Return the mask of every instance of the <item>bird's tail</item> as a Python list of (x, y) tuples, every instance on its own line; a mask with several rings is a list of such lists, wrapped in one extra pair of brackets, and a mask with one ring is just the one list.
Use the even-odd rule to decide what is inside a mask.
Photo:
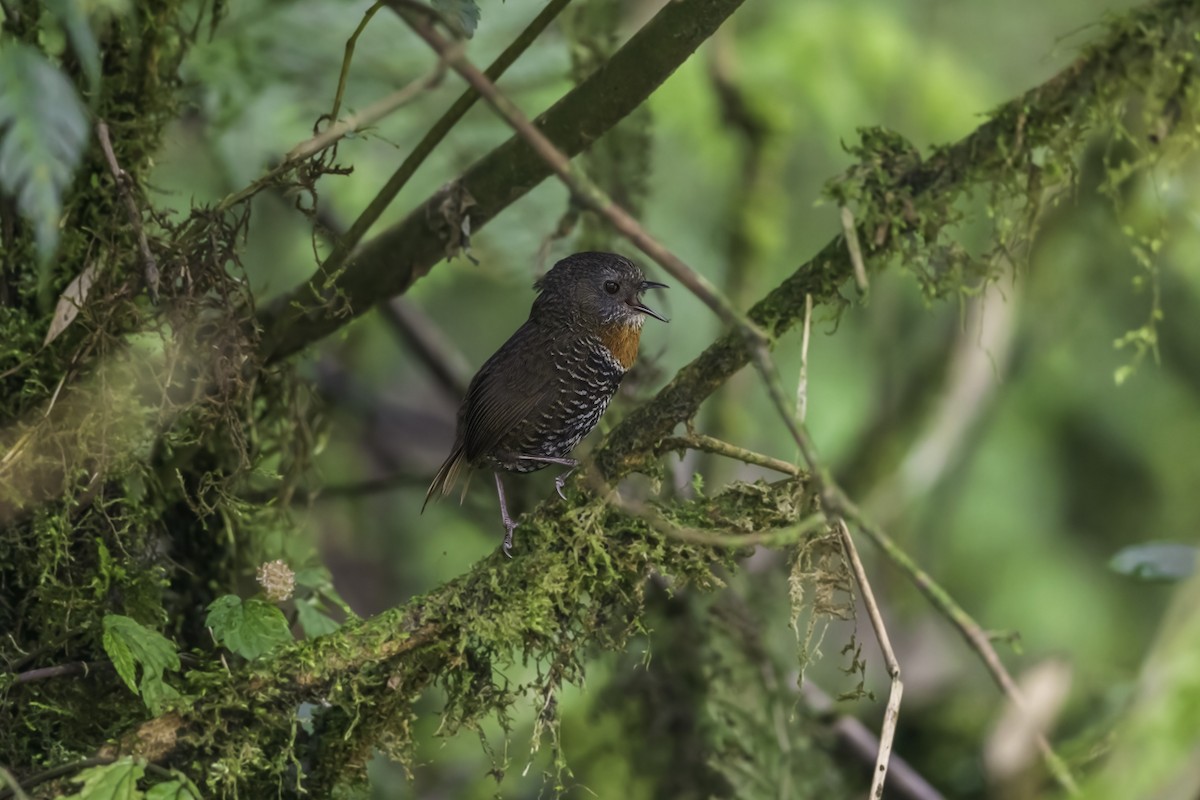
[(458, 445), (451, 452), (439, 469), (427, 491), (422, 508), (422, 513), (432, 498), (439, 498), (448, 494), (457, 482), (466, 464), (464, 445)]

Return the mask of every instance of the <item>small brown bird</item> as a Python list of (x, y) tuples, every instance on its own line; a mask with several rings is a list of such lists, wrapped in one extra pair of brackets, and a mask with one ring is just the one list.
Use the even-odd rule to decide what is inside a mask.
[(428, 489), (422, 511), (432, 497), (447, 495), (465, 469), (487, 468), (493, 471), (505, 530), (503, 551), (510, 556), (515, 524), (508, 513), (500, 471), (527, 473), (555, 464), (569, 467), (554, 481), (560, 497), (566, 477), (579, 465), (568, 454), (598, 421), (636, 357), (645, 314), (667, 323), (665, 318), (641, 302), (641, 295), (650, 288), (666, 288), (665, 284), (646, 280), (640, 268), (628, 259), (611, 253), (583, 252), (562, 259), (533, 286), (538, 291), (528, 319), (481, 368), (471, 382), (458, 412), (455, 444)]

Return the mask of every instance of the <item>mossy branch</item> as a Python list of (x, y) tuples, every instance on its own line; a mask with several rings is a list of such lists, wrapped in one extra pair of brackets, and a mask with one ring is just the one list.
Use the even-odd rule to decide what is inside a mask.
[[(597, 649), (620, 649), (638, 623), (646, 581), (652, 570), (665, 575), (674, 587), (690, 585), (703, 590), (719, 586), (712, 564), (729, 560), (726, 549), (698, 546), (663, 535), (645, 521), (621, 512), (601, 499), (573, 491), (565, 506), (555, 498), (522, 519), (522, 556), (510, 561), (497, 554), (478, 563), (470, 572), (403, 606), (366, 620), (348, 623), (334, 634), (298, 643), (271, 657), (230, 674), (223, 670), (189, 673), (189, 693), (199, 696), (192, 706), (142, 724), (120, 740), (117, 750), (167, 764), (202, 753), (207, 760), (238, 749), (238, 737), (251, 737), (256, 748), (289, 738), (296, 707), (303, 702), (327, 702), (364, 719), (344, 720), (345, 730), (324, 731), (322, 736), (351, 749), (337, 760), (351, 770), (362, 767), (389, 727), (395, 728), (409, 704), (434, 683), (448, 690), (447, 719), (452, 730), (511, 705), (522, 687), (497, 687), (494, 668), (529, 660), (562, 663), (569, 674), (577, 674), (586, 656)], [(757, 532), (785, 529), (796, 524), (808, 500), (803, 482), (791, 478), (774, 484), (734, 484), (721, 494), (661, 510), (672, 524), (699, 530)]]
[[(1175, 101), (1181, 89), (1195, 84), (1194, 38), (1200, 30), (1200, 9), (1186, 0), (1168, 0), (1137, 11), (1113, 24), (1107, 37), (1050, 80), (996, 109), (991, 120), (955, 144), (938, 148), (926, 159), (860, 148), (864, 160), (846, 175), (869, 174), (859, 187), (858, 231), (872, 266), (878, 269), (888, 259), (929, 257), (921, 246), (934, 243), (943, 229), (956, 222), (953, 205), (972, 190), (985, 187), (1007, 197), (1039, 203), (1041, 195), (1069, 186), (1074, 171), (1069, 161), (1081, 151), (1089, 132), (1101, 123), (1120, 118), (1122, 105), (1130, 96), (1154, 89), (1148, 107), (1162, 109)], [(744, 336), (734, 331), (719, 339), (685, 367), (653, 399), (634, 410), (605, 438), (594, 458), (609, 481), (649, 468), (659, 444), (678, 424), (692, 419), (705, 399), (754, 358)], [(806, 294), (817, 304), (842, 305), (840, 286), (854, 274), (852, 260), (844, 236), (838, 235), (748, 311), (748, 317), (775, 341), (803, 319)], [(1186, 136), (1192, 135), (1176, 108), (1169, 131)], [(1151, 142), (1161, 149), (1162, 137)]]
[[(711, 566), (724, 552), (673, 538), (600, 499), (573, 494), (567, 504), (547, 503), (524, 519), (523, 556), (511, 564), (487, 558), (465, 575), (398, 609), (289, 648), (233, 672), (190, 670), (186, 677), (191, 706), (142, 724), (120, 740), (120, 747), (160, 762), (202, 765), (231, 791), (287, 779), (296, 760), (311, 756), (314, 770), (304, 788), (316, 797), (336, 779), (335, 768), (359, 769), (380, 742), (407, 740), (413, 700), (434, 684), (447, 690), (445, 719), (450, 730), (494, 713), (503, 720), (525, 687), (509, 687), (499, 667), (530, 659), (553, 664), (553, 674), (571, 680), (592, 650), (622, 648), (638, 617), (646, 579), (652, 572), (703, 588), (718, 585)], [(839, 202), (856, 206), (854, 217), (868, 268), (879, 269), (885, 259), (931, 259), (940, 234), (958, 220), (953, 206), (967, 193), (983, 187), (994, 198), (1036, 208), (1045, 192), (1068, 187), (1088, 132), (1122, 116), (1127, 98), (1140, 93), (1144, 113), (1157, 115), (1148, 147), (1161, 148), (1168, 138), (1193, 138), (1195, 47), (1200, 11), (1182, 0), (1169, 0), (1132, 13), (1112, 26), (1106, 39), (1049, 82), (1005, 105), (971, 136), (922, 160), (900, 142), (878, 133), (865, 137), (860, 162), (836, 188)], [(314, 279), (260, 314), (266, 360), (280, 359), (327, 334), (386, 295), (402, 292), (444, 255), (444, 243), (428, 220), (444, 219), (441, 205), (450, 195), (439, 194), (362, 249), (341, 274)], [(543, 116), (540, 127), (565, 153), (575, 154), (644, 99), (739, 4), (739, 0), (680, 0), (666, 8), (604, 67)], [(648, 470), (678, 424), (690, 420), (704, 400), (755, 356), (740, 333), (721, 338), (678, 374), (665, 389), (619, 424), (597, 450), (597, 463), (610, 481), (636, 470)], [(787, 529), (809, 511), (798, 481), (768, 487), (737, 485), (718, 497), (661, 509), (662, 516), (683, 529), (756, 532)], [(749, 311), (751, 319), (776, 339), (803, 318), (806, 296), (834, 306), (853, 271), (845, 240), (840, 235)], [(515, 137), (476, 164), (458, 181), (458, 197), (471, 194), (474, 230), (550, 174), (548, 166)], [(329, 702), (315, 734), (297, 732), (296, 707), (302, 702)]]

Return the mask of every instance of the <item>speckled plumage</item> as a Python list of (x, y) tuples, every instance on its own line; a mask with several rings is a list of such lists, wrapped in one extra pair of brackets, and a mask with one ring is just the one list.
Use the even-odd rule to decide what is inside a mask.
[(449, 493), (464, 470), (483, 468), (494, 470), (506, 532), (504, 550), (508, 553), (514, 524), (508, 515), (498, 471), (526, 473), (557, 464), (573, 467), (570, 451), (595, 427), (636, 355), (642, 324), (646, 314), (663, 319), (640, 302), (641, 293), (664, 285), (646, 281), (640, 269), (628, 259), (609, 253), (579, 253), (559, 261), (534, 287), (539, 290), (528, 320), (489, 358), (474, 377), (459, 411), (455, 444), (427, 492), (426, 499)]

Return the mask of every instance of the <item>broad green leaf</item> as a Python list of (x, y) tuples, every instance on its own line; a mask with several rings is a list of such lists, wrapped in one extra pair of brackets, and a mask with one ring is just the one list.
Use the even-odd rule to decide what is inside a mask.
[(49, 270), (45, 268), (57, 247), (63, 191), (70, 181), (79, 162), (88, 133), (88, 124), (83, 105), (70, 81), (35, 49), (25, 44), (8, 42), (0, 50), (0, 192), (15, 198), (18, 212), (32, 224), (43, 268), (39, 284), (44, 288), (49, 278)]
[(1126, 547), (1116, 553), (1109, 562), (1109, 568), (1118, 573), (1150, 582), (1168, 582), (1179, 581), (1191, 576), (1196, 570), (1200, 546), (1166, 542), (1151, 542)]
[(46, 6), (54, 15), (65, 30), (86, 77), (90, 88), (94, 92), (98, 91), (101, 73), (99, 48), (83, 3), (78, 0), (46, 0)]
[(339, 623), (322, 612), (318, 606), (324, 606), (317, 597), (298, 599), (295, 604), (298, 616), (298, 621), (306, 636), (311, 637), (321, 636), (335, 631), (340, 627)]
[(66, 796), (60, 795), (58, 800), (140, 800), (144, 795), (137, 787), (137, 783), (144, 775), (144, 765), (130, 757), (126, 757), (110, 764), (90, 768), (79, 773), (71, 782), (82, 783), (82, 787), (75, 793)]
[[(106, 615), (103, 620), (103, 646), (121, 678), (132, 691), (140, 695), (152, 713), (160, 714), (166, 702), (178, 697), (178, 693), (163, 681), (164, 670), (179, 670), (180, 662), (173, 644), (159, 633), (142, 625), (129, 617), (118, 615)], [(141, 677), (139, 682), (136, 673), (136, 666), (141, 666)]]
[(257, 658), (277, 646), (294, 641), (287, 622), (280, 608), (259, 599), (243, 600), (235, 595), (226, 595), (216, 599), (208, 608), (206, 623), (219, 643), (234, 652), (248, 659)]
[(457, 26), (466, 38), (471, 38), (476, 30), (480, 17), (480, 10), (475, 0), (432, 0), (432, 6), (444, 15), (449, 22)]

